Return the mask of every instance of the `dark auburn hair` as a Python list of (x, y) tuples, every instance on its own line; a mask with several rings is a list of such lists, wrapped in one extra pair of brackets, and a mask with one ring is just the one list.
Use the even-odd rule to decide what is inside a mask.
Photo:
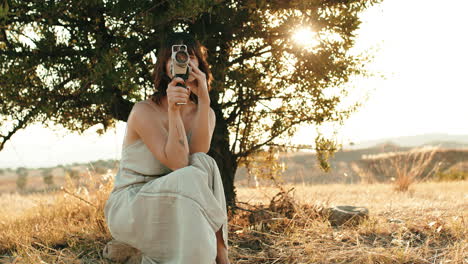
[[(167, 95), (166, 91), (168, 85), (171, 80), (166, 72), (166, 63), (171, 58), (172, 50), (172, 45), (186, 44), (189, 54), (197, 57), (199, 64), (198, 68), (206, 74), (207, 86), (209, 92), (211, 89), (211, 83), (213, 80), (213, 76), (210, 70), (207, 60), (207, 48), (203, 45), (190, 34), (183, 32), (173, 32), (168, 34), (167, 38), (163, 41), (158, 51), (157, 60), (154, 67), (153, 76), (155, 91), (150, 97), (150, 99), (159, 105), (163, 97)], [(189, 99), (197, 104), (198, 104), (198, 98), (194, 93), (190, 93)]]

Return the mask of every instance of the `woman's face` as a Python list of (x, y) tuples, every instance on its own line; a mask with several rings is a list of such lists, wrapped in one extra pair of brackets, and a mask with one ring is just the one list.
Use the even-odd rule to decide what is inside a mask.
[[(171, 60), (173, 59), (169, 58), (166, 63), (166, 72), (168, 76), (172, 79), (173, 77), (170, 70), (171, 62)], [(199, 62), (197, 57), (194, 55), (190, 55), (190, 59), (192, 63), (196, 65), (197, 67), (199, 66)], [(195, 80), (194, 76), (190, 73), (192, 72), (190, 71), (188, 80), (187, 81), (187, 82), (191, 82)]]

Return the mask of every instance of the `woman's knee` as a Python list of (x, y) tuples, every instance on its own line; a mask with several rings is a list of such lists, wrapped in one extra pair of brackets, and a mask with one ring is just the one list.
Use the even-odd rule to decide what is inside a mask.
[(193, 160), (197, 160), (197, 159), (202, 162), (205, 163), (207, 162), (210, 166), (217, 166), (216, 160), (212, 157), (206, 153), (202, 152), (197, 152), (192, 154), (192, 163), (193, 161)]

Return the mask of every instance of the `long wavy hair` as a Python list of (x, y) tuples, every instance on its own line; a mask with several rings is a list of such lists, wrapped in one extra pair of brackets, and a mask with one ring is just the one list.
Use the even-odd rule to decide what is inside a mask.
[[(207, 48), (203, 45), (190, 34), (183, 32), (172, 32), (167, 37), (162, 43), (162, 44), (158, 50), (157, 60), (153, 72), (153, 78), (155, 90), (153, 94), (150, 96), (151, 100), (160, 105), (163, 97), (167, 95), (166, 91), (169, 83), (171, 80), (166, 72), (166, 63), (171, 58), (172, 50), (172, 45), (176, 45), (185, 44), (187, 47), (189, 55), (194, 55), (197, 57), (199, 64), (198, 68), (206, 74), (207, 86), (209, 92), (211, 89), (211, 83), (214, 79), (207, 61)], [(198, 98), (194, 93), (190, 93), (189, 99), (197, 104), (198, 104)]]

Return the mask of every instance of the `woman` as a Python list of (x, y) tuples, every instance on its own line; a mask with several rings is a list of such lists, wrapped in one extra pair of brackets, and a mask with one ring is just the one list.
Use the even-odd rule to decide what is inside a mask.
[[(142, 264), (156, 263), (179, 264), (195, 263), (200, 264), (230, 264), (227, 254), (227, 218), (224, 191), (218, 168), (214, 159), (207, 155), (215, 125), (215, 113), (210, 107), (209, 93), (213, 77), (207, 64), (207, 49), (187, 33), (171, 33), (158, 51), (158, 58), (154, 70), (154, 80), (156, 91), (151, 97), (134, 105), (128, 118), (119, 170), (115, 177), (114, 187), (105, 205), (104, 212), (109, 229), (114, 239), (130, 245), (142, 251)], [(191, 70), (186, 82), (181, 78), (173, 78), (170, 71), (172, 48), (173, 44), (186, 44), (189, 53)], [(176, 85), (181, 82), (186, 83), (187, 89)]]

